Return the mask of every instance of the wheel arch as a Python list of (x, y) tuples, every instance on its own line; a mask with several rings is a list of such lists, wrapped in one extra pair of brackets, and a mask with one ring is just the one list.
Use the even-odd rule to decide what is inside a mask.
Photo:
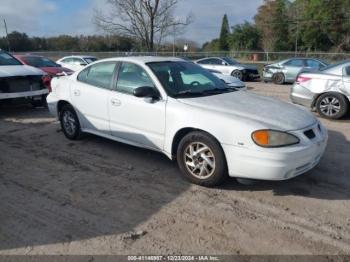
[(190, 127), (184, 127), (186, 128), (181, 128), (181, 129), (177, 131), (173, 139), (171, 149), (171, 153), (172, 159), (176, 159), (177, 150), (180, 143), (183, 138), (187, 135), (192, 132), (202, 132), (208, 135), (214, 139), (220, 146), (222, 149), (224, 151), (219, 140), (212, 134), (204, 130), (198, 128)]
[(315, 108), (318, 100), (322, 95), (330, 93), (328, 94), (337, 94), (342, 96), (346, 98), (346, 100), (350, 106), (350, 97), (347, 96), (340, 92), (334, 91), (326, 91), (328, 92), (323, 92), (315, 95), (313, 101), (311, 105), (311, 108)]
[(61, 111), (63, 107), (63, 106), (67, 105), (71, 105), (72, 106), (68, 101), (64, 100), (60, 100), (57, 104), (57, 113), (58, 117), (60, 117)]

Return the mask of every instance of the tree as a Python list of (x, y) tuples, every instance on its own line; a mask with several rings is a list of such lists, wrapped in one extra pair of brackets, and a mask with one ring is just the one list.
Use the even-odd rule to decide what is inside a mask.
[(231, 49), (240, 50), (260, 50), (260, 35), (258, 30), (256, 26), (246, 21), (245, 23), (236, 25), (232, 27), (232, 32), (230, 36), (229, 37), (229, 42)]
[(31, 42), (27, 34), (18, 32), (16, 31), (14, 31), (8, 34), (8, 39), (11, 47), (11, 51), (19, 52), (31, 50), (32, 48)]
[(228, 51), (229, 49), (229, 38), (230, 32), (228, 18), (226, 14), (225, 14), (223, 18), (222, 23), (220, 35), (219, 42), (219, 49), (223, 51)]
[(174, 10), (180, 0), (107, 0), (111, 10), (108, 14), (104, 13), (100, 10), (95, 10), (95, 24), (100, 28), (106, 32), (120, 35), (137, 39), (148, 51), (154, 51), (155, 43), (160, 44), (164, 39), (164, 38), (177, 31), (181, 30), (192, 21), (192, 16), (187, 16), (183, 21), (174, 16)]
[(264, 0), (264, 4), (259, 7), (258, 12), (255, 17), (255, 22), (258, 29), (261, 35), (261, 43), (264, 50), (275, 51), (283, 51), (290, 50), (292, 46), (289, 33), (290, 20), (289, 13), (291, 3), (287, 0)]

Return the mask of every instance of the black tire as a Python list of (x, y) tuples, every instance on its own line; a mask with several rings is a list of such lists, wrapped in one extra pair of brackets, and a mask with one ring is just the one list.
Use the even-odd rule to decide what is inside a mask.
[(345, 116), (347, 113), (349, 109), (349, 102), (345, 96), (339, 93), (331, 92), (330, 93), (326, 93), (322, 95), (317, 99), (316, 106), (317, 112), (323, 117), (329, 119), (339, 119)]
[(273, 75), (272, 78), (272, 82), (275, 84), (279, 85), (283, 85), (285, 82), (285, 77), (283, 73), (277, 73)]
[(242, 71), (238, 70), (234, 70), (231, 74), (231, 76), (235, 77), (242, 81), (244, 80), (244, 76)]
[[(205, 132), (196, 131), (190, 133), (183, 138), (180, 143), (177, 150), (177, 162), (184, 178), (197, 185), (208, 187), (214, 187), (223, 183), (228, 176), (227, 165), (225, 155), (221, 146), (217, 140)], [(205, 150), (193, 157), (188, 157), (191, 147), (197, 148), (194, 152), (200, 149), (204, 150), (206, 146), (210, 150)], [(202, 175), (202, 168), (207, 176)], [(196, 174), (197, 170), (201, 174)], [(191, 167), (187, 163), (191, 163)]]
[(71, 140), (76, 140), (80, 139), (82, 134), (80, 125), (79, 120), (76, 113), (74, 109), (71, 105), (67, 104), (65, 105), (64, 105), (60, 111), (59, 116), (60, 121), (63, 132), (66, 137)]

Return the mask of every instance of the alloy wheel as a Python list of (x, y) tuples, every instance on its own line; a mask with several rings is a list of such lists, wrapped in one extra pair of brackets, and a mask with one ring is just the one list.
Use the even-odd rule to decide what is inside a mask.
[(73, 136), (74, 136), (75, 133), (77, 128), (77, 123), (75, 118), (72, 112), (68, 111), (64, 111), (63, 114), (62, 118), (63, 126), (68, 135)]
[(330, 117), (337, 115), (340, 112), (341, 108), (340, 102), (336, 97), (328, 96), (324, 98), (323, 98), (320, 104), (320, 109), (323, 114)]

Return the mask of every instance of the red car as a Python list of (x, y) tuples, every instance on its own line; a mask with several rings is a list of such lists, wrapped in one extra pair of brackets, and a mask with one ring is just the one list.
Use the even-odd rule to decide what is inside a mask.
[(40, 56), (36, 55), (15, 55), (15, 57), (23, 63), (23, 64), (35, 67), (40, 69), (46, 73), (47, 73), (47, 77), (44, 79), (45, 85), (49, 87), (50, 90), (51, 88), (51, 84), (50, 86), (51, 79), (55, 76), (69, 75), (75, 72), (67, 68), (62, 67), (53, 61), (45, 57)]

